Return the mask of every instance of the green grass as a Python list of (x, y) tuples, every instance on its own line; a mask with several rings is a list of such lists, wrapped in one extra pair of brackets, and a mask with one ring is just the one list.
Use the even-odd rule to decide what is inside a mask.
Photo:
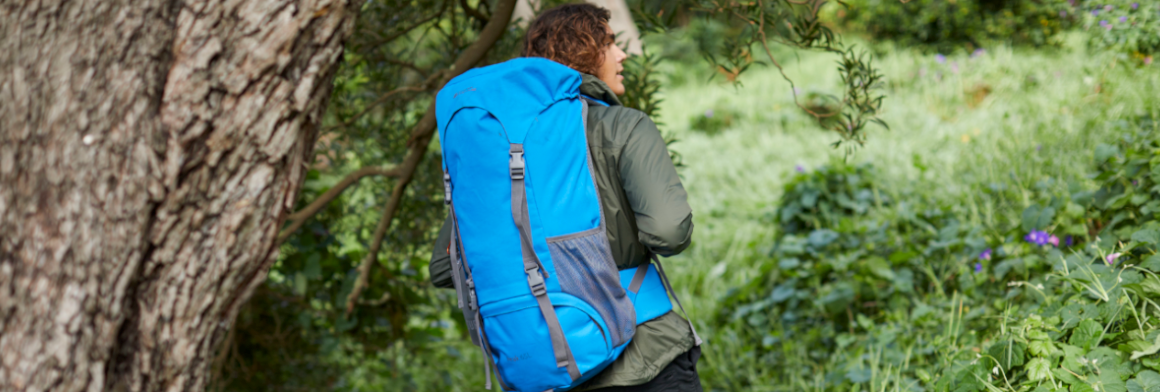
[[(1017, 218), (1000, 212), (1029, 205), (1030, 200), (994, 200), (972, 191), (977, 184), (1016, 183), (1029, 190), (1039, 186), (1067, 189), (1068, 185), (1043, 179), (1076, 177), (1090, 168), (1092, 148), (1112, 135), (1116, 120), (1141, 113), (1154, 105), (1160, 74), (1155, 68), (1137, 68), (1114, 62), (1110, 55), (1088, 53), (1077, 45), (1057, 50), (991, 49), (980, 59), (954, 55), (941, 65), (933, 57), (903, 50), (889, 50), (875, 61), (887, 78), (884, 118), (892, 130), (873, 129), (866, 145), (848, 157), (828, 146), (838, 137), (815, 126), (812, 119), (793, 106), (789, 85), (773, 70), (760, 68), (742, 77), (743, 87), (717, 83), (688, 83), (666, 90), (660, 119), (681, 141), (671, 147), (683, 155), (686, 167), (681, 170), (694, 214), (695, 230), (693, 247), (668, 262), (675, 284), (707, 341), (701, 373), (707, 389), (726, 390), (731, 378), (767, 379), (778, 370), (755, 365), (722, 337), (735, 331), (710, 329), (719, 301), (731, 289), (755, 277), (775, 234), (767, 216), (775, 209), (781, 190), (798, 164), (807, 170), (835, 159), (874, 163), (885, 176), (900, 181), (939, 184), (925, 191), (942, 199), (958, 199), (968, 219), (986, 227), (1010, 227)], [(831, 56), (800, 52), (800, 62), (791, 56), (785, 69), (801, 91), (833, 92), (838, 83)], [(690, 130), (691, 119), (709, 109), (724, 107), (736, 112), (740, 119), (730, 128), (713, 135)], [(800, 385), (768, 388), (794, 390), (809, 388), (808, 379)]]

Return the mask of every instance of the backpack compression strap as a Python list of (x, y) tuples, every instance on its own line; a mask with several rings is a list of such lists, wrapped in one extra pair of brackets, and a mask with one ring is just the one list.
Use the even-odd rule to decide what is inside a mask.
[[(702, 344), (702, 340), (697, 333), (694, 326), (679, 299), (677, 294), (673, 289), (657, 255), (654, 253), (650, 256), (656, 265), (658, 273), (665, 287), (665, 288), (675, 301), (684, 315), (695, 338), (695, 346), (699, 346)], [(648, 260), (647, 260), (639, 268), (647, 271), (647, 266)], [(634, 276), (633, 284), (639, 287)], [(638, 273), (641, 277), (642, 282), (643, 280), (643, 274)]]
[(582, 376), (578, 369), (561, 327), (555, 311), (548, 297), (544, 280), (547, 273), (534, 250), (530, 227), (524, 180), (525, 168), (524, 152), (522, 144), (512, 143), (510, 149), (509, 171), (511, 178), (511, 208), (514, 221), (519, 231), (520, 236), (523, 262), (529, 285), (548, 327), (557, 367), (565, 367), (574, 382)]
[[(485, 379), (485, 388), (491, 390), (491, 369), (489, 364), (493, 362), (493, 357), (488, 339), (481, 320), (473, 279), (470, 271), (465, 262), (459, 263), (460, 257), (458, 250), (462, 248), (461, 238), (453, 203), (447, 203), (451, 210), (452, 229), (450, 247), (451, 251), (453, 279), (455, 283), (457, 295), (461, 297), (468, 297), (460, 307), (469, 330), (473, 344), (481, 348), (484, 357)], [(512, 390), (504, 382), (496, 371), (496, 378), (503, 390)]]

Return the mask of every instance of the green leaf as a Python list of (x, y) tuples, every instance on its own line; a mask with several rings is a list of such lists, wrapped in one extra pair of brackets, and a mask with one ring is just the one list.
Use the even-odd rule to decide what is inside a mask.
[(892, 280), (895, 278), (895, 274), (890, 267), (890, 264), (885, 259), (875, 256), (867, 259), (867, 265), (871, 272), (880, 277), (887, 280)]
[(1155, 245), (1160, 243), (1160, 230), (1152, 228), (1148, 228), (1146, 229), (1142, 229), (1135, 232), (1130, 236), (1131, 240)]
[(1101, 373), (1114, 372), (1120, 375), (1121, 380), (1125, 380), (1132, 372), (1131, 365), (1124, 362), (1120, 352), (1109, 347), (1101, 346), (1093, 349), (1087, 354), (1087, 358), (1097, 364)]
[(1101, 369), (1100, 376), (1099, 374), (1097, 384), (1101, 387), (1098, 389), (1102, 392), (1127, 392), (1127, 388), (1125, 383), (1122, 379), (1121, 374), (1117, 371), (1109, 369)]
[(301, 273), (299, 273), (294, 275), (294, 289), (295, 293), (299, 295), (303, 295), (306, 293), (308, 281), (306, 275)]
[(317, 253), (311, 253), (307, 259), (306, 265), (303, 272), (307, 278), (312, 280), (321, 277), (320, 255)]
[(1141, 267), (1150, 270), (1154, 272), (1160, 272), (1160, 253), (1147, 257), (1141, 264)]
[(1102, 325), (1094, 320), (1090, 319), (1085, 319), (1073, 330), (1068, 342), (1070, 344), (1087, 350), (1098, 344), (1103, 335)]
[(929, 373), (924, 369), (919, 368), (921, 369), (917, 369), (915, 373), (919, 378), (921, 380), (925, 383), (929, 383), (931, 381), (931, 377)]
[(1094, 157), (1097, 164), (1104, 163), (1110, 158), (1118, 154), (1119, 150), (1116, 146), (1100, 143), (1095, 149)]
[(1045, 229), (1050, 226), (1055, 214), (1055, 209), (1051, 207), (1045, 207), (1040, 211), (1037, 222), (1036, 228), (1041, 229)]
[(1045, 358), (1034, 358), (1027, 363), (1028, 376), (1030, 380), (1035, 381), (1044, 380), (1050, 378), (1052, 373), (1051, 371), (1050, 364)]
[(909, 260), (919, 255), (913, 251), (900, 251), (892, 253), (889, 257), (889, 261), (892, 263), (898, 263)]
[(1084, 366), (1077, 360), (1083, 357), (1085, 351), (1081, 348), (1067, 344), (1060, 344), (1062, 350), (1064, 354), (1064, 359), (1061, 364), (1066, 369), (1078, 374), (1082, 374)]
[[(1037, 329), (1032, 329), (1027, 332), (1027, 338), (1034, 340), (1049, 340), (1050, 338), (1047, 332)], [(1041, 321), (1037, 324), (1042, 325)]]
[(1140, 294), (1145, 296), (1154, 297), (1160, 296), (1160, 277), (1149, 274), (1142, 280), (1135, 284), (1140, 287)]
[(1039, 220), (1041, 209), (1036, 203), (1023, 210), (1022, 219), (1021, 223), (1023, 231), (1030, 231), (1037, 228)]
[(1083, 384), (1083, 381), (1081, 380), (1066, 369), (1062, 368), (1053, 368), (1052, 372), (1056, 379), (1062, 380), (1069, 385), (1074, 385)]
[(987, 352), (998, 361), (1000, 366), (1006, 371), (1010, 371), (1012, 367), (1020, 366), (1024, 364), (1025, 350), (1023, 344), (1015, 342), (1013, 345), (1011, 341), (1000, 341), (992, 346)]
[(1144, 370), (1126, 384), (1128, 392), (1160, 392), (1160, 373), (1148, 370)]
[(1149, 346), (1139, 351), (1133, 351), (1130, 358), (1132, 360), (1136, 360), (1140, 358), (1145, 356), (1152, 355), (1160, 351), (1160, 335), (1157, 335), (1155, 341)]
[(1028, 345), (1028, 351), (1033, 355), (1041, 357), (1049, 357), (1059, 352), (1057, 348), (1052, 343), (1050, 340), (1033, 340)]

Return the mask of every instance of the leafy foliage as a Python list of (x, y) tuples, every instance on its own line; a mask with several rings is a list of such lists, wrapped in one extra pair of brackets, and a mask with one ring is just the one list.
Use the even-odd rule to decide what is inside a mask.
[[(1148, 390), (1157, 386), (1160, 357), (1160, 255), (1156, 254), (1160, 237), (1152, 203), (1160, 203), (1155, 171), (1160, 165), (1160, 151), (1151, 117), (1145, 116), (1123, 124), (1124, 137), (1115, 145), (1101, 145), (1095, 149), (1093, 169), (1098, 188), (1061, 196), (1045, 189), (1032, 193), (1029, 207), (1007, 210), (1018, 224), (1000, 229), (975, 224), (954, 207), (909, 188), (900, 189), (870, 166), (836, 163), (793, 176), (772, 219), (779, 233), (758, 277), (727, 295), (716, 321), (721, 328), (740, 332), (724, 339), (751, 343), (746, 354), (773, 371), (772, 382), (789, 384), (792, 380), (811, 380), (817, 389), (979, 391)], [(1077, 221), (1083, 231), (1064, 240), (1051, 234), (1074, 230)], [(736, 388), (753, 387), (749, 379), (731, 380)]]
[[(781, 0), (745, 2), (705, 0), (685, 0), (659, 3), (650, 1), (639, 2), (634, 10), (638, 25), (644, 32), (667, 32), (678, 26), (677, 14), (718, 22), (691, 25), (709, 28), (711, 33), (696, 40), (696, 49), (711, 67), (730, 82), (740, 84), (740, 76), (757, 63), (775, 67), (792, 86), (794, 82), (787, 76), (775, 50), (776, 46), (823, 51), (839, 56), (838, 67), (845, 88), (842, 94), (829, 97), (837, 107), (833, 112), (818, 112), (798, 101), (795, 88), (795, 103), (809, 114), (819, 119), (832, 118), (825, 125), (841, 137), (832, 146), (839, 147), (845, 144), (848, 152), (866, 141), (865, 129), (871, 122), (886, 128), (886, 123), (877, 117), (884, 97), (879, 91), (882, 76), (872, 65), (869, 55), (841, 42), (840, 37), (822, 22), (818, 16), (826, 0), (791, 1)], [(758, 60), (761, 51), (769, 62)]]
[(1077, 10), (1082, 18), (1083, 28), (1089, 32), (1089, 43), (1094, 47), (1101, 50), (1110, 50), (1134, 57), (1139, 60), (1150, 62), (1153, 55), (1160, 53), (1160, 6), (1154, 2), (1130, 0), (1100, 1), (1085, 0)]
[(885, 0), (853, 0), (847, 2), (848, 6), (836, 12), (839, 21), (847, 27), (867, 32), (876, 39), (893, 40), (907, 46), (925, 46), (943, 53), (951, 53), (963, 47), (969, 51), (999, 43), (1039, 45), (1051, 45), (1053, 37), (1072, 24), (1072, 6), (1062, 1), (936, 0), (913, 0), (904, 2)]

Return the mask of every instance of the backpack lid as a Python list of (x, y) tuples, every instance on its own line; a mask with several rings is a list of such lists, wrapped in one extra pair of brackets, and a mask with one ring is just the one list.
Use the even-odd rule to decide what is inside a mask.
[(529, 128), (541, 111), (553, 103), (561, 100), (578, 98), (582, 78), (580, 73), (566, 66), (548, 59), (535, 57), (515, 58), (501, 63), (468, 71), (453, 79), (437, 94), (436, 109), (438, 130), (444, 131), (447, 124), (458, 111), (464, 108), (480, 108), (492, 113), (504, 127), (509, 143), (522, 143)]

